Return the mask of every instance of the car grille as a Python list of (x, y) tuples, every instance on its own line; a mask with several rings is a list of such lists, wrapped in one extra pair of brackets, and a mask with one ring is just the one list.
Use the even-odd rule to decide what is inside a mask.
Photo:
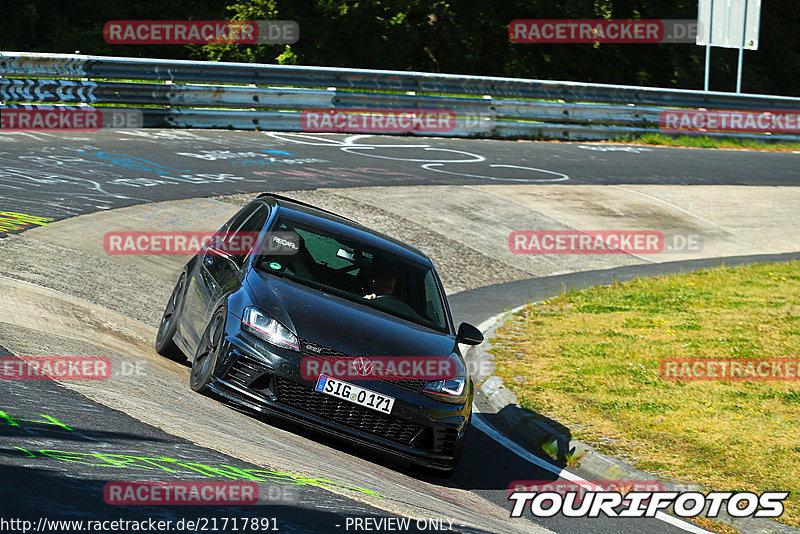
[(426, 380), (404, 380), (385, 380), (385, 381), (406, 389), (416, 392), (421, 392), (427, 383)]
[[(308, 341), (303, 339), (299, 340), (302, 352), (323, 359), (329, 358), (333, 359), (340, 358), (352, 358), (353, 356), (343, 352)], [(427, 380), (409, 380), (404, 379), (400, 380), (383, 380), (385, 381), (415, 392), (421, 392), (427, 383)]]
[(420, 425), (385, 414), (317, 392), (313, 388), (276, 376), (277, 396), (278, 402), (313, 415), (395, 442), (408, 446), (422, 428)]
[(313, 356), (337, 358), (348, 358), (352, 356), (349, 354), (302, 339), (300, 339), (299, 342), (302, 352)]
[(458, 436), (458, 430), (453, 428), (444, 428), (435, 430), (435, 437), (434, 450), (441, 451), (447, 454), (453, 454)]
[(237, 357), (226, 374), (225, 379), (234, 385), (244, 388), (250, 387), (252, 383), (269, 371), (268, 367), (253, 358), (242, 354)]

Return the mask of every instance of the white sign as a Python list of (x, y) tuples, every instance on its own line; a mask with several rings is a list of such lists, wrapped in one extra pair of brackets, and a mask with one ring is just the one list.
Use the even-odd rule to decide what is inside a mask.
[(698, 32), (696, 45), (708, 45), (708, 28), (710, 28), (710, 46), (730, 48), (742, 48), (756, 51), (758, 47), (761, 0), (699, 0), (698, 13)]

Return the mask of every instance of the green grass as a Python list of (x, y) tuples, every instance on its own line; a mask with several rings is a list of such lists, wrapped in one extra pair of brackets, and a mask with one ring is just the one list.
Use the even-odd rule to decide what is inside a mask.
[(628, 137), (616, 140), (615, 142), (637, 143), (641, 144), (683, 147), (741, 149), (775, 151), (800, 151), (800, 142), (795, 143), (783, 142), (771, 142), (765, 137), (765, 141), (761, 141), (733, 138), (711, 138), (707, 136), (690, 136), (686, 135), (676, 136), (671, 136), (659, 133), (653, 133), (635, 137)]
[(632, 281), (567, 292), (553, 299), (525, 307), (507, 321), (492, 340), (497, 372), (517, 395), (522, 407), (582, 429), (573, 436), (597, 444), (601, 451), (637, 459), (637, 466), (661, 476), (699, 482), (718, 490), (791, 491), (782, 521), (800, 527), (800, 381), (705, 381), (679, 382), (662, 380), (659, 367), (663, 358), (800, 358), (800, 261), (786, 263), (715, 269)]

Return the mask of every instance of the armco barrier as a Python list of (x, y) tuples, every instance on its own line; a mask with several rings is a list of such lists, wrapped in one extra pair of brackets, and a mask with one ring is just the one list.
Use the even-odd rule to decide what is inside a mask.
[[(0, 109), (59, 105), (126, 106), (141, 112), (145, 127), (218, 128), (302, 131), (301, 112), (307, 109), (450, 109), (457, 117), (455, 129), (427, 135), (470, 137), (585, 139), (604, 139), (658, 132), (660, 112), (673, 108), (725, 110), (769, 110), (800, 111), (800, 98), (552, 81), (396, 71), (152, 59), (11, 52), (0, 52)], [(712, 133), (702, 135), (734, 137), (764, 140), (800, 140), (796, 134)]]

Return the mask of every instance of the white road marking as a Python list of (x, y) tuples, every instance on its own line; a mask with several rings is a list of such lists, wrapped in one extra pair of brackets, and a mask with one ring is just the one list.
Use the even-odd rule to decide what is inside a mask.
[[(473, 406), (473, 416), (472, 425), (503, 446), (523, 459), (540, 467), (562, 478), (580, 485), (590, 491), (604, 491), (602, 488), (567, 470), (552, 464), (526, 450), (482, 419), (482, 415)], [(696, 534), (707, 534), (709, 531), (670, 515), (663, 512), (657, 512), (655, 518), (681, 529)]]
[(591, 143), (586, 143), (577, 147), (581, 149), (605, 152), (621, 152), (640, 153), (653, 151), (649, 148), (625, 145), (608, 145), (600, 143), (599, 144)]
[[(490, 168), (512, 168), (521, 169), (553, 175), (557, 178), (504, 178), (470, 174), (444, 170), (440, 168), (444, 164), (481, 163), (487, 159), (483, 156), (462, 150), (432, 147), (428, 144), (378, 144), (374, 143), (360, 144), (356, 142), (375, 136), (366, 134), (353, 135), (346, 137), (344, 141), (322, 137), (291, 133), (287, 134), (267, 133), (272, 137), (281, 141), (314, 146), (323, 146), (339, 148), (342, 152), (375, 158), (418, 163), (424, 163), (421, 167), (426, 170), (448, 174), (497, 181), (506, 181), (528, 183), (551, 183), (569, 180), (569, 176), (562, 173), (536, 168), (505, 164), (491, 164)], [(369, 152), (381, 149), (421, 149), (427, 152), (442, 152), (467, 156), (468, 159), (420, 159), (397, 156), (389, 156)]]
[[(432, 171), (468, 177), (483, 179), (522, 182), (527, 183), (548, 183), (559, 182), (569, 180), (569, 176), (565, 174), (547, 170), (535, 168), (513, 165), (495, 164), (491, 164), (490, 167), (495, 168), (501, 167), (506, 168), (515, 168), (529, 170), (558, 176), (558, 178), (532, 179), (524, 178), (503, 178), (493, 177), (463, 173), (432, 168), (433, 167), (441, 167), (443, 163), (430, 163), (422, 165), (422, 168)], [(461, 162), (452, 162), (456, 164)]]
[[(464, 151), (440, 148), (411, 146), (411, 148), (422, 148), (426, 151), (432, 151), (443, 152), (467, 155), (470, 159), (455, 160), (445, 159), (416, 159), (401, 157), (384, 156), (365, 152), (353, 152), (353, 150), (372, 150), (386, 147), (377, 145), (369, 146), (355, 146), (339, 147), (343, 152), (371, 157), (398, 161), (417, 162), (427, 162), (427, 164), (455, 163), (468, 163), (481, 162), (486, 159), (482, 156)], [(409, 148), (405, 146), (401, 147), (391, 147), (394, 148)], [(421, 166), (426, 169), (426, 164)]]

